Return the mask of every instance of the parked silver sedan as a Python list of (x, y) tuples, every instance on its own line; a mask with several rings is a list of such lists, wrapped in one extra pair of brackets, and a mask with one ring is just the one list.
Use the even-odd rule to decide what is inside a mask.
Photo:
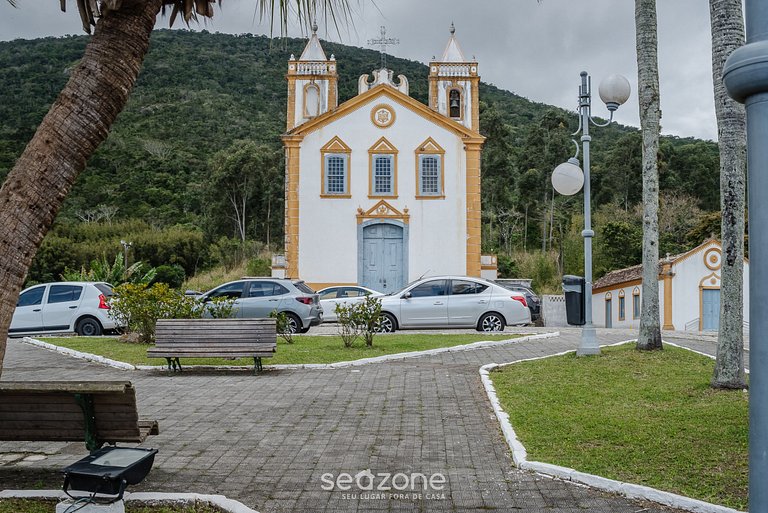
[(465, 328), (472, 327), (480, 331), (503, 331), (506, 326), (527, 324), (531, 322), (530, 312), (524, 295), (479, 278), (460, 276), (442, 276), (422, 279), (408, 285), (399, 292), (381, 298), (382, 306), (381, 332), (392, 332), (398, 329), (429, 328)]

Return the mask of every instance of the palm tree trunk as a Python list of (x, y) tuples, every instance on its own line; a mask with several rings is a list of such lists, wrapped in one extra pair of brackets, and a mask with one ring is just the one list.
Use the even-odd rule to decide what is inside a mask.
[(658, 274), (659, 259), (658, 196), (659, 183), (658, 174), (658, 155), (660, 124), (660, 106), (657, 49), (657, 24), (655, 0), (635, 0), (636, 39), (638, 71), (638, 87), (640, 118), (643, 143), (642, 153), (643, 173), (643, 253), (642, 298), (640, 326), (636, 349), (645, 350), (662, 349), (660, 326)]
[(109, 12), (99, 19), (95, 32), (79, 64), (6, 179), (0, 191), (0, 259), (0, 375), (5, 352), (8, 329), (18, 296), (33, 258), (79, 173), (84, 169), (89, 158), (108, 135), (111, 125), (125, 106), (149, 45), (150, 35), (161, 6), (161, 0), (124, 0), (119, 10)]
[(743, 282), (746, 140), (746, 116), (744, 107), (728, 96), (723, 83), (722, 71), (727, 57), (745, 43), (744, 21), (741, 0), (710, 0), (713, 76), (720, 157), (720, 182), (722, 221), (721, 302), (717, 354), (712, 386), (716, 388), (746, 388), (746, 382), (743, 358)]

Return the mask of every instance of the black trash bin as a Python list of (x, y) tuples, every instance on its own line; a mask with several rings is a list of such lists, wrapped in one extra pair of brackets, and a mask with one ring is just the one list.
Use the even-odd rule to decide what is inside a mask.
[(567, 323), (570, 325), (581, 326), (585, 324), (585, 280), (583, 277), (571, 275), (564, 275), (562, 280), (566, 306)]

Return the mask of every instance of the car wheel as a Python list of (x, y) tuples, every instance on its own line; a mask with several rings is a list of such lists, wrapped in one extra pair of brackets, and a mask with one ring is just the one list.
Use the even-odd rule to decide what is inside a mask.
[(75, 328), (76, 333), (80, 336), (98, 336), (102, 334), (102, 326), (96, 319), (92, 318), (83, 318), (78, 321)]
[(286, 312), (287, 329), (289, 333), (297, 333), (304, 328), (303, 327), (301, 320), (298, 316), (290, 312)]
[(299, 332), (303, 334), (309, 332), (310, 328), (311, 327), (307, 327), (305, 328), (301, 328)]
[(395, 318), (391, 314), (387, 313), (383, 313), (380, 318), (378, 327), (377, 331), (383, 333), (392, 333), (396, 331), (397, 322)]
[(477, 331), (488, 332), (499, 332), (504, 330), (505, 324), (504, 318), (499, 314), (492, 312), (483, 315), (478, 322)]

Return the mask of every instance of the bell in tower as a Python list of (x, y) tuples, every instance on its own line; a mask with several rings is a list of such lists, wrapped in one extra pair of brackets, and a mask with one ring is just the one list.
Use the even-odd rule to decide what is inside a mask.
[(455, 36), (455, 27), (451, 23), (449, 40), (440, 60), (433, 59), (430, 63), (429, 86), (429, 106), (434, 110), (454, 120), (475, 131), (479, 131), (479, 100), (478, 89), (479, 83), (478, 66), (476, 61), (466, 59)]
[(317, 23), (312, 24), (312, 34), (298, 61), (292, 54), (288, 62), (288, 75), (287, 131), (334, 108), (338, 105), (338, 97), (337, 82), (338, 78), (335, 58), (332, 54), (329, 60), (326, 56), (317, 35)]

